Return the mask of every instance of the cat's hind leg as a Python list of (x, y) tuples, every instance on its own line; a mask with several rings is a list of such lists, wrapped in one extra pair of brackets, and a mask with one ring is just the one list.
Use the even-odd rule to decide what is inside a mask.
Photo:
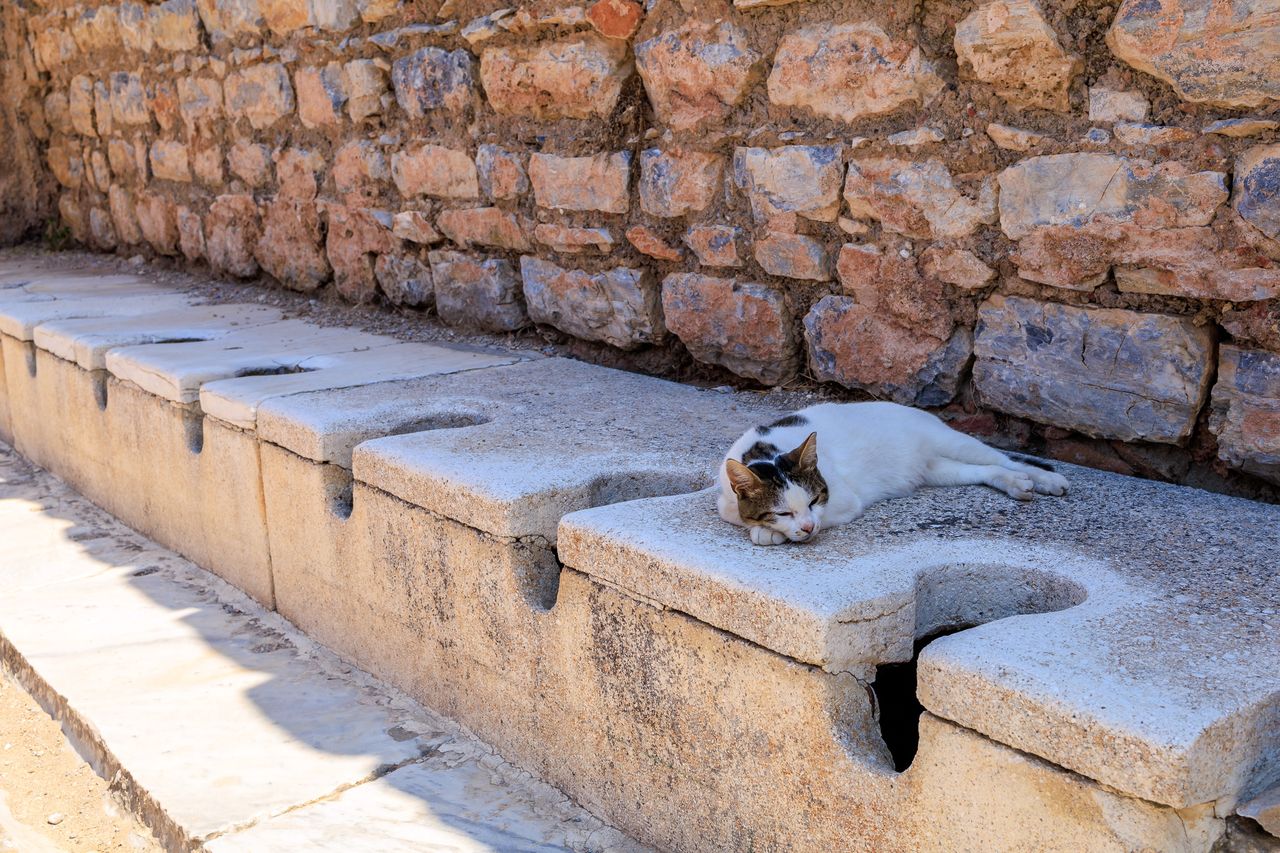
[(930, 462), (926, 469), (924, 485), (939, 487), (973, 485), (987, 485), (1019, 500), (1031, 500), (1036, 490), (1036, 483), (1029, 474), (996, 464), (976, 464), (938, 456)]
[(1030, 478), (1037, 493), (1058, 496), (1067, 493), (1068, 481), (1061, 474), (1020, 462), (972, 437), (948, 428), (948, 433), (943, 440), (938, 452), (945, 458), (975, 465), (998, 466)]

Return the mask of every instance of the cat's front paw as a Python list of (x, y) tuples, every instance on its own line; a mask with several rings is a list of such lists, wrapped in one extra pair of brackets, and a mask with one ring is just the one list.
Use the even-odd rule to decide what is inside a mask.
[(1055, 472), (1041, 471), (1032, 475), (1035, 482), (1035, 491), (1040, 494), (1054, 496), (1061, 496), (1066, 494), (1068, 490), (1068, 481), (1064, 476)]
[(755, 526), (750, 528), (749, 532), (750, 538), (753, 544), (762, 546), (775, 545), (781, 544), (788, 540), (786, 536), (780, 532), (776, 531), (760, 526)]

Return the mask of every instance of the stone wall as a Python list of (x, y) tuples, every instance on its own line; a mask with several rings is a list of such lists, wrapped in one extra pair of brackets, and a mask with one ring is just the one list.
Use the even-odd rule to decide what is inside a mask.
[(56, 201), (56, 185), (46, 166), (42, 148), (47, 135), (40, 96), (45, 90), (46, 82), (35, 66), (28, 39), (27, 17), (31, 10), (23, 0), (10, 0), (0, 4), (0, 246), (6, 246), (40, 234), (52, 217)]
[(605, 0), (498, 7), (496, 0), (186, 0), (91, 3), (47, 0), (28, 15), (31, 119), (62, 192), (57, 209), (77, 239), (96, 248), (176, 256), (234, 277), (272, 276), (288, 288), (437, 311), (445, 323), (499, 332), (535, 325), (626, 352), (679, 352), (769, 386), (809, 379), (910, 404), (952, 408), (974, 432), (1006, 431), (1037, 449), (1099, 466), (1194, 481), (1193, 460), (1280, 481), (1280, 30), (1273, 0), (1089, 0), (884, 3), (825, 0)]

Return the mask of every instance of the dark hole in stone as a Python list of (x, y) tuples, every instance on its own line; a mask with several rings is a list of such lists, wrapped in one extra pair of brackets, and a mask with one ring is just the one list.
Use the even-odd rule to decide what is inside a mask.
[(311, 372), (306, 368), (295, 365), (283, 365), (270, 367), (250, 368), (239, 371), (235, 374), (235, 378), (241, 378), (259, 376), (266, 376), (287, 375)]
[(891, 754), (896, 772), (903, 772), (911, 765), (917, 752), (919, 741), (919, 719), (924, 710), (917, 698), (917, 666), (920, 652), (935, 639), (965, 630), (974, 625), (960, 625), (941, 628), (915, 641), (912, 660), (905, 662), (885, 664), (877, 667), (875, 680), (871, 685), (878, 709), (880, 733)]
[(202, 453), (204, 440), (203, 429), (204, 418), (201, 412), (184, 411), (182, 417), (185, 443), (189, 451), (194, 454)]
[(36, 377), (38, 369), (36, 350), (33, 342), (28, 341), (24, 343), (24, 352), (26, 368), (30, 377)]
[(148, 567), (137, 571), (132, 574), (133, 577), (146, 577), (159, 571), (159, 568), (155, 567)]
[(97, 406), (100, 411), (105, 411), (108, 404), (108, 386), (107, 371), (103, 370), (98, 370), (93, 372), (91, 376), (92, 380), (93, 395)]
[(354, 510), (353, 483), (348, 481), (346, 485), (330, 497), (330, 509), (334, 516), (342, 520), (346, 520), (350, 518)]

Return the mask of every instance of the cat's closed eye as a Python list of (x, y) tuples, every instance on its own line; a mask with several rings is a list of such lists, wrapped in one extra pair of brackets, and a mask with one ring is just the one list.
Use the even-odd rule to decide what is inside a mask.
[(775, 513), (776, 517), (788, 518), (793, 517), (794, 513), (792, 512), (778, 512), (780, 513)]

